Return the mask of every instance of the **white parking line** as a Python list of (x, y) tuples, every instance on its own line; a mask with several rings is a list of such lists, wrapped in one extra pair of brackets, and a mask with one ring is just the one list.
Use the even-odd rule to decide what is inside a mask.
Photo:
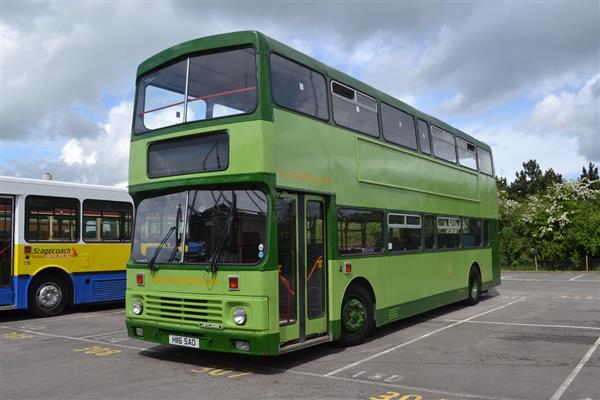
[(524, 278), (502, 278), (503, 280), (510, 281), (536, 282), (563, 282), (561, 283), (573, 282), (577, 283), (581, 282), (596, 283), (600, 283), (600, 280), (588, 279), (578, 279), (577, 281), (573, 281), (572, 279), (567, 280), (553, 279), (544, 279)]
[[(550, 328), (571, 329), (594, 330), (600, 330), (600, 327), (581, 326), (561, 325), (541, 324), (519, 323), (502, 322), (480, 321), (466, 321), (467, 323), (482, 324), (505, 325), (514, 326), (535, 327)], [(458, 322), (461, 320), (449, 319), (444, 319), (443, 322)]]
[(518, 299), (506, 304), (475, 315), (435, 330), (393, 347), (370, 356), (325, 374), (322, 376), (328, 377), (354, 367), (363, 363), (384, 355), (428, 337), (458, 325), (469, 321), (495, 311), (502, 309), (525, 299), (527, 297), (522, 297)]
[(569, 280), (569, 281), (573, 281), (577, 279), (586, 275), (587, 274), (581, 274), (579, 275), (578, 275), (570, 279)]
[(600, 336), (580, 361), (574, 369), (565, 380), (554, 394), (549, 400), (559, 400), (578, 374), (600, 344)]
[(107, 345), (124, 348), (142, 351), (152, 351), (151, 349), (138, 347), (134, 346), (123, 345), (114, 343), (107, 344), (106, 342), (90, 339), (74, 337), (62, 335), (58, 335), (42, 332), (23, 329), (7, 326), (0, 326), (0, 329), (11, 330), (32, 334), (34, 335), (50, 337), (63, 339), (79, 341), (97, 344)]

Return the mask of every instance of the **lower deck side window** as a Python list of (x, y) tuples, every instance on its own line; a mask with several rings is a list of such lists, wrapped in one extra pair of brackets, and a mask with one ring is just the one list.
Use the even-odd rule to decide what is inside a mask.
[(346, 208), (338, 210), (338, 249), (341, 255), (354, 254), (368, 254), (379, 253), (383, 251), (383, 212), (378, 211), (351, 209)]

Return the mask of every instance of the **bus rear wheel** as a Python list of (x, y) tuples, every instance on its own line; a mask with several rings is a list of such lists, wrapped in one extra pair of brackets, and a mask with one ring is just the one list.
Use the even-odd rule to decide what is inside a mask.
[(471, 306), (479, 303), (481, 293), (480, 274), (476, 268), (472, 268), (469, 275), (468, 296), (467, 300), (467, 304)]
[(341, 318), (341, 335), (339, 344), (342, 346), (353, 346), (364, 342), (374, 327), (373, 304), (370, 294), (364, 286), (355, 284), (351, 284), (347, 290), (342, 301)]
[(41, 275), (34, 278), (30, 286), (29, 293), (29, 305), (28, 309), (30, 313), (37, 317), (49, 317), (58, 315), (64, 310), (67, 305), (69, 297), (69, 292), (66, 283), (61, 279), (55, 276), (49, 275)]

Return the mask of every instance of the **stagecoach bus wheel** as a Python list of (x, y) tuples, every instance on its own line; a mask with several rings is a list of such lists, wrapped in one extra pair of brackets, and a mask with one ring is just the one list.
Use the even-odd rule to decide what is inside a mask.
[(60, 314), (66, 307), (68, 300), (68, 290), (66, 284), (59, 278), (49, 275), (42, 275), (33, 279), (30, 286), (29, 293), (29, 312), (38, 317), (48, 317)]

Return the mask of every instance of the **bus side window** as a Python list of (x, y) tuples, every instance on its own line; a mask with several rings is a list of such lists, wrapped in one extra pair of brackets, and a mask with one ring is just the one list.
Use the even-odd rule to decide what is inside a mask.
[(83, 201), (83, 225), (84, 229), (83, 238), (85, 242), (131, 242), (131, 225), (133, 210), (131, 203), (100, 200), (90, 200), (88, 199)]
[(29, 242), (77, 242), (79, 238), (79, 200), (72, 198), (68, 198), (44, 196), (27, 196), (26, 201), (26, 219), (25, 240)]
[(421, 152), (425, 154), (431, 154), (430, 140), (429, 129), (428, 125), (425, 121), (418, 119), (418, 127), (419, 145)]
[(431, 215), (424, 215), (424, 225), (423, 229), (424, 235), (424, 250), (431, 250), (436, 248), (435, 241), (435, 217)]

